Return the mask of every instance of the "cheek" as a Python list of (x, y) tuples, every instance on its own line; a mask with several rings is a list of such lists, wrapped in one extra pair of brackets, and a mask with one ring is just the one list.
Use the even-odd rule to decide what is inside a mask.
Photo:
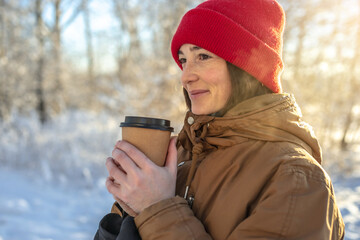
[(232, 87), (231, 81), (228, 72), (222, 71), (224, 72), (220, 72), (222, 73), (217, 75), (219, 76), (215, 79), (214, 80), (214, 84), (215, 82), (217, 86), (220, 91), (221, 91), (222, 95), (229, 96), (230, 96)]
[(221, 100), (226, 103), (229, 99), (232, 93), (232, 86), (230, 78), (228, 75), (224, 75), (222, 78), (222, 80), (219, 84), (219, 88), (221, 96)]
[(228, 97), (226, 98), (230, 98), (230, 96), (232, 93), (232, 88), (230, 78), (229, 81), (226, 85), (226, 86), (224, 90), (224, 94)]
[(225, 87), (223, 84), (221, 88), (219, 88), (219, 94), (218, 101), (219, 101), (218, 103), (224, 106), (221, 107), (224, 107), (229, 99), (231, 95), (232, 92), (230, 87), (227, 84)]

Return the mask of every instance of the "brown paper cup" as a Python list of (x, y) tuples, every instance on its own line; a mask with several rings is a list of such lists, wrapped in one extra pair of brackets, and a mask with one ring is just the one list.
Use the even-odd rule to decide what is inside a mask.
[(120, 127), (122, 127), (122, 139), (127, 141), (132, 144), (145, 154), (152, 161), (159, 166), (164, 166), (165, 160), (170, 139), (170, 136), (173, 129), (170, 125), (170, 121), (168, 120), (153, 118), (140, 117), (126, 116), (125, 121), (120, 124)]

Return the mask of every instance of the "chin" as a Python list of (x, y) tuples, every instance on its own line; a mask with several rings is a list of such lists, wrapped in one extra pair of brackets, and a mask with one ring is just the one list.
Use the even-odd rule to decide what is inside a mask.
[(196, 115), (209, 115), (215, 112), (204, 109), (192, 108), (192, 113)]

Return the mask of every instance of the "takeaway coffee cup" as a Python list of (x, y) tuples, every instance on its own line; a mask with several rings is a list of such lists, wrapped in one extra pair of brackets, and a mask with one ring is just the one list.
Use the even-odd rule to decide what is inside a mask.
[(126, 116), (124, 122), (121, 122), (120, 126), (122, 129), (122, 139), (127, 141), (132, 144), (145, 154), (147, 157), (159, 166), (164, 166), (165, 160), (170, 139), (170, 136), (174, 129), (170, 125), (170, 121), (164, 119), (152, 118), (136, 116)]

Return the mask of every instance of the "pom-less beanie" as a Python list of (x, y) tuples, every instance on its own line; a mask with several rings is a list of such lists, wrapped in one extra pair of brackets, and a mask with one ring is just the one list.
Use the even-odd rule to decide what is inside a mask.
[(276, 93), (282, 92), (280, 77), (283, 68), (282, 55), (282, 38), (285, 21), (285, 15), (281, 6), (274, 0), (209, 0), (202, 3), (195, 8), (187, 12), (183, 17), (172, 40), (171, 47), (172, 55), (181, 69), (182, 67), (178, 60), (178, 51), (183, 44), (193, 44), (209, 51), (249, 73), (263, 84)]

